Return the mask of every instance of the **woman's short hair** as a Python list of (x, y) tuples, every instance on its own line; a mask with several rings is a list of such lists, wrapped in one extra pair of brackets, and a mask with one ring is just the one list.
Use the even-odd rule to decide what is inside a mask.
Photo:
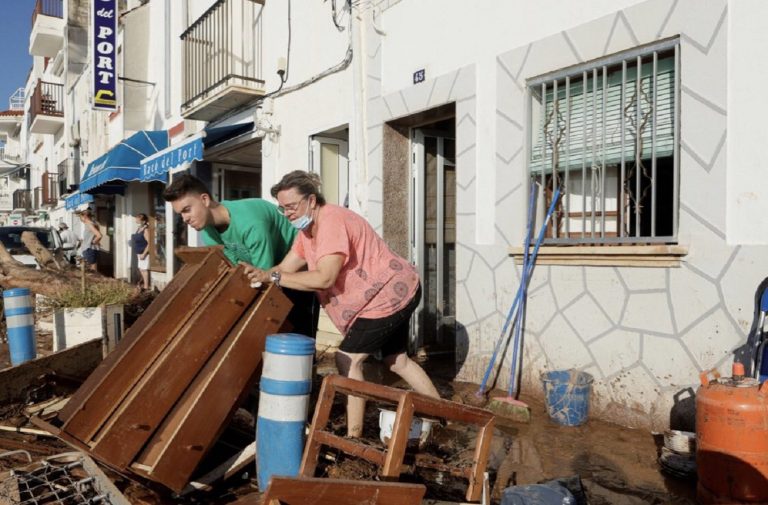
[(291, 189), (295, 189), (303, 196), (315, 195), (318, 205), (325, 205), (326, 201), (321, 191), (322, 183), (320, 177), (315, 173), (311, 173), (300, 170), (296, 170), (286, 174), (278, 183), (272, 186), (270, 192), (273, 198), (277, 198), (279, 192)]

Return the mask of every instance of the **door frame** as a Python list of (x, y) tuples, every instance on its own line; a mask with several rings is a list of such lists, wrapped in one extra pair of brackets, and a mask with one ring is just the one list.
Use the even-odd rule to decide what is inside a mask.
[[(425, 150), (425, 138), (436, 138), (437, 161), (436, 228), (436, 242), (438, 250), (436, 256), (436, 315), (435, 320), (438, 344), (444, 344), (443, 326), (446, 302), (444, 298), (445, 288), (445, 255), (440, 252), (445, 243), (445, 168), (446, 164), (444, 143), (447, 138), (455, 141), (455, 135), (447, 135), (445, 131), (415, 127), (410, 129), (411, 149), (411, 166), (409, 182), (409, 210), (410, 260), (416, 267), (423, 284), (426, 275), (425, 255), (426, 221), (424, 212), (426, 200), (425, 175), (426, 168), (424, 164)], [(424, 290), (419, 305), (414, 313), (409, 340), (409, 351), (414, 352), (424, 343), (418, 338), (423, 332), (423, 313), (428, 293)]]
[(349, 207), (349, 142), (341, 139), (319, 135), (313, 135), (310, 139), (311, 144), (310, 155), (310, 164), (311, 172), (317, 173), (322, 180), (323, 176), (321, 162), (321, 144), (333, 144), (339, 146), (339, 172), (338, 176), (339, 184), (337, 190), (340, 197), (343, 195), (343, 200), (337, 203), (341, 206)]

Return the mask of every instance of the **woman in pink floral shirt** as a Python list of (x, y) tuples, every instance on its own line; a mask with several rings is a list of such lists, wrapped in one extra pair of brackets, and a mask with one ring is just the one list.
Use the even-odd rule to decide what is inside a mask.
[[(297, 236), (289, 253), (279, 265), (268, 271), (249, 269), (249, 275), (253, 281), (270, 282), (292, 289), (317, 292), (321, 304), (345, 338), (335, 356), (339, 372), (353, 379), (363, 380), (363, 362), (368, 355), (380, 350), (389, 369), (399, 375), (418, 392), (437, 398), (438, 393), (429, 377), (420, 366), (409, 358), (406, 353), (412, 314), (420, 302), (421, 290), (418, 275), (413, 265), (393, 252), (365, 219), (348, 209), (327, 203), (320, 191), (320, 181), (316, 174), (296, 170), (288, 174), (270, 190), (279, 203), (279, 208), (300, 232)], [(358, 437), (362, 434), (364, 399), (350, 397), (347, 410), (348, 420), (348, 435)]]

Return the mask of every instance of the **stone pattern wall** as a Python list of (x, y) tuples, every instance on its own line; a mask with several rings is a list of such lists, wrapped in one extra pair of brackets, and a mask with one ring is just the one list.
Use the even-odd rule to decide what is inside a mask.
[[(475, 241), (476, 207), (476, 170), (475, 68), (470, 66), (389, 95), (381, 96), (381, 46), (378, 34), (368, 33), (367, 48), (369, 200), (367, 217), (381, 230), (383, 205), (382, 184), (382, 123), (451, 102), (456, 102), (457, 168), (457, 306), (459, 378), (479, 383), (518, 286), (520, 270), (508, 255), (508, 246), (521, 245), (525, 226), (526, 175), (526, 79), (558, 69), (662, 39), (679, 36), (681, 53), (680, 180), (679, 244), (690, 248), (680, 268), (643, 268), (576, 266), (538, 266), (531, 281), (525, 329), (523, 391), (541, 395), (540, 373), (545, 370), (575, 368), (594, 375), (593, 413), (625, 425), (658, 429), (668, 426), (672, 418), (689, 416), (700, 369), (718, 368), (727, 373), (734, 349), (744, 342), (752, 319), (754, 289), (768, 271), (768, 247), (728, 246), (725, 235), (726, 184), (727, 0), (652, 0), (497, 56), (496, 173), (495, 216), (496, 244), (479, 246)], [(507, 387), (509, 356), (503, 360), (498, 387)]]

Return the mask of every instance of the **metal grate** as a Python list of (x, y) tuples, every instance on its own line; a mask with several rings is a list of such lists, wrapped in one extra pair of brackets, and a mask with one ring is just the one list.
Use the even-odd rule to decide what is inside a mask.
[(544, 213), (556, 188), (564, 195), (558, 205), (547, 235), (547, 243), (580, 244), (676, 243), (679, 185), (679, 45), (677, 39), (671, 39), (528, 80), (530, 101), (529, 114), (528, 167), (532, 179), (540, 185), (544, 198), (539, 199), (538, 212)]
[[(89, 466), (93, 464), (84, 455), (76, 453), (67, 453), (29, 464), (19, 469), (11, 470), (0, 483), (0, 503), (11, 505), (51, 505), (55, 504), (66, 505), (107, 504), (122, 505), (126, 501), (113, 490), (105, 489), (101, 482), (100, 476), (95, 475)], [(24, 451), (14, 451), (0, 456), (9, 456), (13, 454), (23, 454), (31, 461), (29, 454)]]

